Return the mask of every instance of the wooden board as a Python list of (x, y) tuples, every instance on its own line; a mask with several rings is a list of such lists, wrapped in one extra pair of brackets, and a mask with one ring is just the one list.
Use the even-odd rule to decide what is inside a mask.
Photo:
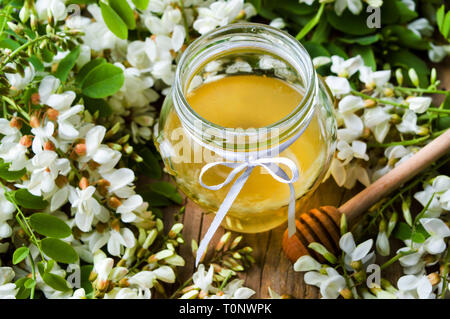
[[(294, 271), (291, 262), (284, 256), (281, 245), (282, 237), (287, 225), (283, 225), (273, 230), (258, 234), (246, 234), (244, 238), (246, 244), (254, 248), (253, 256), (257, 262), (243, 277), (246, 286), (256, 291), (254, 298), (269, 298), (268, 287), (280, 294), (288, 294), (295, 298), (320, 298), (318, 288), (306, 285), (303, 280), (303, 274)], [(185, 241), (180, 253), (186, 259), (186, 266), (180, 270), (179, 278), (182, 283), (191, 276), (194, 270), (194, 258), (191, 252), (190, 240), (195, 239), (198, 243), (206, 232), (214, 216), (206, 213), (191, 201), (187, 200), (186, 209), (183, 219), (184, 227), (183, 234)], [(352, 196), (357, 190), (349, 191), (338, 187), (331, 177), (317, 189), (310, 197), (303, 200), (301, 212), (312, 208), (327, 205), (339, 206)], [(437, 70), (441, 83), (440, 88), (450, 89), (450, 59), (447, 59)], [(395, 284), (402, 271), (401, 266), (397, 263), (382, 272), (382, 276), (390, 280)], [(173, 223), (173, 213), (178, 211), (179, 207), (173, 207), (166, 210), (165, 217), (166, 228)], [(220, 228), (209, 245), (213, 247), (225, 231)], [(391, 253), (400, 247), (400, 243), (394, 243)], [(379, 258), (377, 263), (381, 264), (389, 258)], [(440, 103), (443, 96), (435, 98), (435, 103)]]

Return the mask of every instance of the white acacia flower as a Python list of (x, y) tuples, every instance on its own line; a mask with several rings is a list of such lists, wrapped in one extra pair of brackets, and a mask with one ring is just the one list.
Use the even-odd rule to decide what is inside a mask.
[(206, 292), (206, 293), (210, 291), (213, 280), (214, 270), (212, 265), (206, 273), (205, 268), (204, 264), (200, 264), (197, 269), (197, 270), (193, 275), (192, 279), (195, 286), (199, 288), (200, 290)]
[(60, 85), (60, 80), (57, 78), (51, 75), (47, 75), (41, 80), (38, 91), (41, 104), (46, 104), (49, 98), (52, 94), (56, 92)]
[(415, 7), (416, 5), (414, 0), (401, 0), (408, 8), (409, 10), (414, 11), (415, 11)]
[(391, 116), (389, 112), (392, 108), (391, 106), (386, 106), (384, 107), (380, 106), (370, 108), (365, 110), (362, 118), (366, 127), (368, 127), (374, 135), (377, 142), (382, 143), (389, 132)]
[(44, 149), (44, 144), (48, 141), (52, 142), (57, 148), (58, 143), (53, 135), (55, 130), (55, 126), (53, 122), (49, 121), (42, 121), (41, 125), (37, 127), (31, 128), (31, 132), (34, 136), (32, 144), (32, 149), (35, 154), (41, 153)]
[(179, 9), (175, 8), (169, 6), (165, 9), (161, 18), (159, 18), (155, 15), (150, 14), (145, 17), (144, 23), (151, 33), (155, 35), (168, 35), (173, 32), (176, 25), (182, 23), (182, 15)]
[(0, 147), (0, 158), (4, 160), (5, 163), (10, 163), (9, 170), (11, 171), (15, 171), (23, 169), (27, 164), (28, 160), (26, 155), (28, 151), (27, 147), (19, 143), (12, 142), (6, 143), (1, 142)]
[(242, 0), (230, 0), (226, 1), (216, 1), (211, 3), (209, 7), (198, 7), (198, 17), (193, 24), (193, 28), (197, 31), (202, 35), (216, 28), (217, 27), (226, 25), (230, 23), (235, 20), (238, 15), (243, 9), (244, 1)]
[(308, 255), (304, 255), (299, 258), (295, 263), (293, 267), (295, 271), (303, 272), (304, 271), (319, 271), (322, 267), (323, 266), (312, 257)]
[(10, 267), (0, 267), (0, 299), (15, 299), (16, 294), (18, 290), (18, 289), (14, 283), (11, 283), (15, 276), (15, 274), (12, 268)]
[(143, 203), (143, 198), (139, 195), (133, 195), (121, 203), (121, 205), (116, 209), (116, 213), (120, 214), (121, 216), (122, 221), (126, 223), (130, 223), (134, 221), (136, 219), (136, 215), (132, 212), (138, 209)]
[(299, 0), (299, 3), (304, 3), (308, 5), (312, 5), (313, 4), (315, 0)]
[(5, 195), (5, 191), (2, 187), (0, 190), (0, 239), (5, 238), (7, 238), (11, 236), (13, 231), (11, 227), (8, 223), (7, 221), (13, 218), (13, 214), (16, 209), (14, 205), (9, 201), (6, 199)]
[(242, 61), (237, 61), (235, 62), (226, 68), (226, 72), (227, 74), (231, 74), (241, 72), (247, 72), (247, 73), (252, 71), (252, 68), (248, 62)]
[(57, 124), (58, 122), (58, 136), (63, 139), (72, 141), (78, 137), (79, 133), (75, 127), (80, 123), (81, 118), (77, 114), (84, 110), (84, 105), (76, 105), (72, 107), (71, 106), (76, 96), (75, 92), (71, 91), (67, 91), (60, 94), (51, 94), (46, 101), (47, 105), (58, 111)]
[(395, 167), (401, 164), (407, 160), (415, 154), (419, 149), (415, 147), (405, 147), (402, 145), (396, 145), (394, 146), (390, 146), (385, 149), (384, 154), (387, 159), (387, 164), (383, 167), (374, 171), (372, 175), (372, 181), (374, 181), (381, 177), (390, 171)]
[(80, 289), (76, 289), (73, 294), (69, 299), (87, 299), (86, 294), (84, 288), (78, 288)]
[(93, 270), (97, 275), (96, 281), (102, 283), (106, 282), (109, 278), (114, 265), (114, 260), (111, 258), (107, 258), (105, 254), (103, 252), (99, 251), (95, 253), (94, 254), (94, 266)]
[(374, 72), (371, 68), (366, 66), (362, 66), (359, 70), (360, 71), (359, 80), (365, 84), (367, 88), (372, 89), (377, 88), (381, 88), (388, 83), (389, 80), (391, 76), (391, 70), (376, 71)]
[(130, 288), (122, 288), (116, 287), (106, 294), (104, 298), (107, 299), (150, 299), (151, 297), (151, 293), (150, 289)]
[(339, 56), (335, 55), (331, 57), (332, 64), (330, 69), (332, 72), (336, 74), (340, 77), (350, 77), (354, 74), (363, 66), (364, 66), (364, 63), (360, 55), (351, 58), (346, 60)]
[(136, 244), (136, 240), (133, 233), (130, 229), (124, 227), (119, 230), (112, 229), (109, 233), (110, 237), (108, 241), (107, 248), (109, 253), (114, 256), (118, 256), (122, 255), (125, 248), (133, 248)]
[(446, 248), (445, 238), (450, 236), (450, 229), (441, 219), (437, 218), (421, 218), (420, 222), (424, 228), (430, 235), (424, 242), (424, 249), (429, 253), (433, 255), (439, 254), (443, 252)]
[(406, 99), (407, 104), (408, 102), (409, 109), (415, 112), (416, 113), (424, 113), (430, 106), (432, 101), (431, 97), (426, 97), (420, 96), (422, 97), (410, 97)]
[(429, 37), (433, 34), (434, 28), (426, 18), (420, 18), (408, 23), (407, 28), (410, 30), (420, 38), (423, 36), (428, 37)]
[(442, 61), (448, 54), (448, 53), (446, 49), (449, 46), (436, 45), (430, 42), (430, 44), (431, 48), (428, 51), (428, 56), (431, 61), (435, 63), (438, 63)]
[(331, 58), (326, 56), (318, 56), (314, 58), (313, 59), (312, 61), (315, 68), (319, 68), (320, 67), (328, 64), (331, 63)]
[(205, 298), (212, 299), (248, 299), (255, 294), (255, 291), (249, 288), (243, 286), (244, 281), (240, 279), (235, 279), (231, 281), (222, 289), (223, 294), (219, 295), (217, 294), (209, 296)]
[[(134, 173), (131, 169), (127, 168), (121, 168), (119, 169), (113, 169), (103, 174), (103, 178), (107, 180), (110, 184), (108, 187), (109, 192), (113, 193), (122, 198), (127, 198), (135, 194), (131, 187), (133, 181), (134, 181), (135, 177)], [(130, 217), (129, 215), (125, 217)]]
[(337, 97), (350, 93), (351, 89), (350, 85), (347, 79), (342, 77), (332, 76), (328, 76), (325, 81), (328, 86), (333, 94)]
[(431, 199), (431, 201), (425, 213), (425, 217), (435, 218), (440, 216), (443, 211), (443, 210), (439, 201), (439, 196), (436, 196), (436, 191), (432, 185), (426, 185), (423, 191), (418, 192), (414, 194), (414, 198), (425, 208)]
[(37, 12), (39, 19), (42, 20), (47, 21), (48, 13), (49, 10), (55, 21), (58, 21), (63, 20), (67, 17), (67, 13), (64, 1), (58, 0), (37, 0), (35, 4), (35, 8)]
[(29, 163), (28, 168), (31, 173), (30, 180), (23, 183), (30, 193), (39, 197), (43, 193), (48, 193), (54, 190), (55, 186), (55, 179), (60, 175), (65, 176), (69, 173), (71, 169), (69, 160), (66, 158), (58, 158), (57, 152), (46, 150), (44, 150), (33, 157)]
[(132, 285), (138, 286), (139, 288), (144, 289), (148, 289), (152, 288), (156, 279), (156, 274), (152, 271), (141, 271), (136, 274), (129, 278), (128, 277), (128, 282)]
[(103, 222), (107, 222), (109, 218), (109, 211), (103, 208), (93, 196), (96, 190), (94, 186), (88, 186), (86, 189), (82, 190), (78, 188), (71, 190), (69, 196), (69, 200), (72, 205), (72, 211), (75, 215), (75, 221), (78, 228), (84, 232), (89, 232), (93, 223), (95, 218)]
[(346, 8), (347, 8), (355, 15), (359, 14), (361, 12), (362, 8), (362, 4), (361, 0), (336, 0), (335, 3), (335, 10), (337, 14), (337, 15), (341, 15)]
[(270, 22), (270, 26), (274, 27), (278, 29), (282, 29), (286, 27), (286, 24), (282, 17), (279, 17), (274, 19)]
[(20, 141), (21, 136), (21, 132), (16, 127), (12, 127), (10, 121), (4, 118), (0, 118), (0, 134), (3, 135), (2, 140), (1, 138), (1, 143), (0, 147), (5, 144), (8, 143), (16, 143)]
[(434, 190), (438, 196), (441, 207), (445, 210), (450, 211), (450, 177), (443, 175), (441, 175), (436, 177), (433, 181), (432, 186)]
[(434, 298), (434, 294), (432, 292), (433, 288), (431, 284), (426, 275), (420, 275), (416, 276), (412, 275), (406, 275), (399, 278), (397, 285), (399, 290), (396, 295), (401, 299), (429, 299)]
[[(20, 75), (20, 73), (4, 73), (7, 78), (12, 87), (18, 90), (23, 90), (33, 79), (35, 75), (35, 70), (32, 64), (29, 65), (31, 66), (26, 66), (24, 69), (24, 76)], [(13, 63), (9, 63), (8, 62), (7, 67), (12, 67), (10, 68), (16, 69), (16, 67)]]
[(82, 162), (88, 162), (90, 159), (101, 165), (99, 166), (99, 172), (108, 171), (112, 169), (116, 165), (120, 159), (121, 153), (117, 151), (112, 149), (106, 145), (101, 144), (106, 133), (106, 128), (102, 126), (97, 125), (87, 131), (85, 141), (86, 139), (86, 155), (79, 160)]
[(343, 166), (350, 162), (354, 158), (364, 159), (363, 160), (367, 161), (370, 159), (366, 153), (367, 148), (367, 144), (364, 142), (356, 140), (352, 142), (351, 146), (345, 141), (342, 140), (337, 142), (337, 156), (339, 159), (344, 161)]
[(340, 248), (345, 252), (345, 262), (347, 266), (351, 269), (350, 265), (352, 261), (361, 261), (363, 264), (368, 263), (375, 258), (374, 252), (369, 253), (373, 244), (373, 240), (369, 239), (362, 243), (356, 246), (352, 233), (348, 232), (341, 237), (339, 243)]
[(415, 112), (409, 109), (407, 110), (406, 110), (402, 117), (402, 121), (401, 123), (396, 125), (397, 130), (402, 133), (407, 134), (417, 134), (421, 132), (421, 128), (417, 125), (417, 116)]
[(323, 299), (335, 299), (339, 297), (341, 291), (346, 287), (346, 283), (344, 277), (339, 274), (336, 270), (330, 267), (326, 267), (326, 274), (314, 271), (307, 272), (304, 276), (304, 280), (306, 284), (316, 286), (320, 288), (320, 292)]

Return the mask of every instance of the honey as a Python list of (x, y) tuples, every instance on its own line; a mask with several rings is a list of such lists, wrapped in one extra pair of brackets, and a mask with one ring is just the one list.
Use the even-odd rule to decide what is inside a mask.
[[(278, 122), (296, 110), (302, 101), (302, 93), (294, 86), (278, 78), (255, 75), (234, 75), (201, 85), (186, 95), (187, 101), (192, 109), (205, 120), (221, 127), (240, 129), (263, 128)], [(261, 167), (256, 167), (253, 171), (224, 219), (223, 226), (232, 230), (248, 233), (262, 232), (273, 228), (286, 221), (289, 198), (289, 186), (276, 180)], [(163, 129), (170, 145), (182, 145), (182, 147), (174, 147), (166, 166), (168, 171), (175, 176), (178, 185), (186, 194), (203, 207), (213, 211), (218, 209), (233, 183), (215, 191), (206, 189), (199, 184), (199, 175), (203, 166), (209, 162), (207, 157), (202, 156), (201, 160), (194, 158), (199, 152), (203, 155), (206, 150), (186, 133), (171, 134), (181, 127), (179, 118), (173, 108), (168, 115)], [(277, 156), (289, 158), (296, 164), (300, 172), (300, 177), (294, 184), (296, 198), (299, 198), (315, 185), (327, 161), (327, 144), (318, 112), (314, 112), (311, 121), (302, 135), (291, 145)], [(223, 182), (232, 169), (224, 166), (215, 166), (206, 173), (203, 179), (206, 184), (213, 185)], [(185, 160), (176, 160), (177, 157)]]

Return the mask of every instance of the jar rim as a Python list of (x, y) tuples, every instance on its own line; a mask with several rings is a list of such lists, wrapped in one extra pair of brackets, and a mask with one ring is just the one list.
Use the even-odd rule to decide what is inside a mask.
[[(198, 38), (189, 45), (182, 55), (176, 69), (174, 85), (172, 91), (175, 109), (183, 126), (195, 134), (194, 122), (199, 123), (211, 132), (224, 133), (231, 137), (238, 136), (259, 136), (272, 130), (277, 129), (284, 132), (278, 138), (285, 139), (297, 132), (300, 127), (305, 128), (309, 123), (314, 112), (313, 102), (316, 95), (317, 79), (316, 73), (311, 59), (307, 51), (294, 37), (283, 31), (265, 24), (253, 23), (234, 23), (216, 29)], [(292, 60), (297, 59), (296, 65), (301, 67), (295, 69), (304, 74), (305, 90), (301, 99), (297, 105), (291, 112), (281, 119), (266, 126), (252, 129), (235, 130), (236, 128), (225, 127), (209, 121), (198, 114), (189, 104), (186, 98), (184, 87), (186, 83), (182, 83), (184, 68), (195, 60), (196, 55), (203, 53), (215, 45), (226, 44), (226, 41), (217, 41), (222, 36), (257, 35), (261, 33), (272, 36), (286, 45), (291, 49), (283, 57), (292, 57)], [(239, 46), (231, 50), (225, 50), (225, 52), (231, 52), (243, 49)], [(281, 57), (281, 54), (266, 48), (273, 55)], [(247, 48), (257, 48), (257, 46), (249, 44), (247, 40)], [(188, 79), (192, 78), (192, 72)]]

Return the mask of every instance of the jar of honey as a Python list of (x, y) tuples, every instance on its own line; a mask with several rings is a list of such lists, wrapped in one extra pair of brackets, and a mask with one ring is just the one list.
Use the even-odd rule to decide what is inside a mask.
[[(284, 32), (266, 25), (246, 23), (225, 26), (199, 38), (188, 47), (179, 61), (174, 84), (163, 105), (155, 141), (164, 161), (167, 172), (173, 175), (179, 188), (189, 197), (207, 211), (216, 212), (231, 191), (235, 193), (222, 223), (225, 228), (244, 233), (252, 233), (266, 231), (278, 226), (286, 221), (292, 192), (297, 200), (315, 188), (323, 178), (335, 149), (336, 123), (333, 114), (333, 101), (328, 89), (316, 73), (309, 55), (298, 41)], [(232, 189), (237, 182), (243, 185), (237, 192)], [(283, 182), (276, 175), (283, 176), (292, 183)]]

